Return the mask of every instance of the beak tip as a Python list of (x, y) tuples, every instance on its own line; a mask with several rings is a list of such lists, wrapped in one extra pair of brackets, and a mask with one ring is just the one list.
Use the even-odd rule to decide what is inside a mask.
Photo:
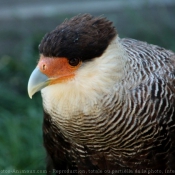
[(28, 95), (31, 100), (33, 95), (32, 93), (32, 91), (31, 93), (29, 88), (27, 89), (28, 91)]
[(29, 94), (29, 98), (32, 99), (32, 95), (30, 96)]

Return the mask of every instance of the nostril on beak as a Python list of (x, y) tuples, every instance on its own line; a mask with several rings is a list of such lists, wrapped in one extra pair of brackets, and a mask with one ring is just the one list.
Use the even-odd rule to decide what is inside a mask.
[(46, 65), (44, 63), (42, 67), (43, 69), (44, 71), (46, 69)]

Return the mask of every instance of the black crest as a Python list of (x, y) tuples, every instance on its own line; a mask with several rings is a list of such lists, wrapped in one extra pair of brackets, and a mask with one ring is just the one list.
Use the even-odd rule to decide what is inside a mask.
[(84, 14), (86, 15), (80, 15), (76, 16), (69, 20), (64, 21), (63, 23), (59, 25), (56, 29), (45, 35), (43, 39), (40, 44), (39, 49), (40, 53), (44, 55), (44, 56), (59, 57), (66, 57), (69, 59), (77, 58), (83, 61), (89, 60), (95, 57), (101, 56), (111, 41), (116, 35), (117, 34), (115, 29), (112, 24), (113, 23), (109, 21), (105, 18), (99, 17), (94, 17), (88, 14)]

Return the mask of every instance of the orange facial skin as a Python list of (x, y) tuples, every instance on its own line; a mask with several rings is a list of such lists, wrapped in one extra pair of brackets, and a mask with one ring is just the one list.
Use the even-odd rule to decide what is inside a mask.
[(80, 67), (81, 63), (81, 62), (76, 66), (71, 66), (68, 59), (63, 57), (56, 58), (50, 57), (45, 57), (42, 55), (41, 54), (40, 59), (38, 63), (38, 66), (41, 72), (47, 76), (50, 80), (49, 85), (59, 83), (61, 82), (72, 78), (75, 76), (75, 71)]

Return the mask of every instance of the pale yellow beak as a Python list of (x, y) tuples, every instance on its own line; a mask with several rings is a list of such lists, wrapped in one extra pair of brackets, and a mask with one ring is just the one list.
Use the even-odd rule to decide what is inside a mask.
[(30, 76), (28, 83), (28, 94), (31, 99), (32, 97), (35, 93), (39, 91), (45, 87), (49, 84), (49, 78), (40, 71), (38, 67), (36, 67)]

